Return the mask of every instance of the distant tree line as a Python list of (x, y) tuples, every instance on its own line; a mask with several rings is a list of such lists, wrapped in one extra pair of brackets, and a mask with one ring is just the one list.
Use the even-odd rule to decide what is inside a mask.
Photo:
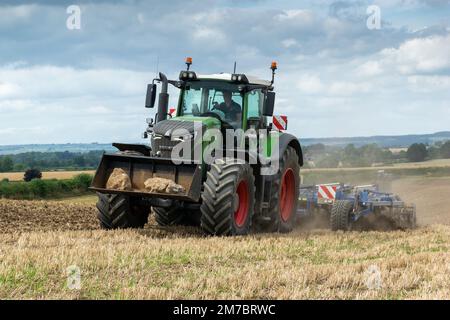
[(410, 162), (417, 162), (434, 159), (450, 159), (450, 140), (443, 142), (438, 142), (430, 146), (428, 146), (422, 143), (415, 143), (410, 146), (405, 154)]
[(88, 169), (92, 169), (96, 168), (100, 160), (103, 151), (99, 150), (100, 151), (90, 151), (85, 153), (77, 152), (29, 152), (10, 155), (6, 155), (0, 156), (0, 172), (24, 171), (30, 168), (37, 168), (41, 170), (48, 170), (63, 169), (67, 170)]
[(439, 142), (429, 146), (422, 143), (415, 143), (411, 145), (405, 150), (395, 153), (388, 149), (380, 147), (376, 144), (370, 144), (359, 147), (350, 144), (343, 148), (342, 147), (326, 146), (322, 144), (316, 144), (304, 147), (305, 160), (307, 167), (327, 167), (331, 168), (340, 167), (364, 167), (376, 165), (387, 165), (395, 163), (410, 162), (417, 162), (434, 159), (450, 158), (450, 140), (445, 142)]
[(40, 199), (60, 197), (80, 195), (88, 193), (88, 188), (90, 185), (92, 180), (92, 176), (87, 174), (80, 174), (70, 179), (61, 180), (53, 179), (49, 180), (33, 179), (29, 182), (21, 181), (8, 181), (8, 179), (4, 179), (0, 181), (0, 198), (21, 199)]
[[(388, 164), (406, 162), (418, 162), (431, 159), (450, 158), (450, 140), (443, 142), (438, 142), (430, 146), (422, 143), (415, 143), (409, 146), (408, 150), (394, 153), (388, 149), (380, 147), (376, 144), (370, 144), (358, 147), (352, 144), (343, 147), (327, 146), (323, 144), (315, 144), (307, 146), (303, 148), (306, 166), (325, 167), (365, 167), (380, 164)], [(100, 161), (103, 150), (84, 152), (30, 152), (0, 156), (0, 172), (20, 172), (30, 169), (38, 169), (42, 171), (59, 169), (66, 170), (95, 169)]]

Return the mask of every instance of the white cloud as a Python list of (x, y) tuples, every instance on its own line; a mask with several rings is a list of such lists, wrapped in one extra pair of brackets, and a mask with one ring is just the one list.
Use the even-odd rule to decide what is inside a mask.
[(0, 99), (0, 113), (1, 111), (3, 115), (7, 114), (7, 112), (19, 112), (24, 111), (28, 109), (33, 105), (32, 101), (28, 100), (14, 99)]
[(112, 111), (108, 108), (100, 105), (101, 106), (95, 106), (89, 107), (86, 111), (87, 113), (92, 114), (107, 114), (111, 112)]
[(52, 130), (48, 127), (39, 126), (36, 126), (32, 127), (12, 127), (6, 128), (4, 129), (0, 128), (0, 135), (20, 136), (25, 137), (29, 135), (42, 135), (43, 133), (47, 133), (51, 131)]
[(339, 82), (333, 82), (329, 87), (329, 92), (331, 95), (335, 95), (339, 96), (342, 95), (344, 96), (357, 95), (361, 94), (366, 93), (371, 89), (371, 85), (369, 83), (365, 83), (347, 82), (337, 81)]
[(321, 80), (320, 79), (317, 75), (310, 75), (307, 74), (303, 75), (298, 79), (296, 83), (296, 87), (302, 92), (306, 94), (316, 94), (320, 93), (324, 89), (324, 85), (323, 85)]
[(144, 72), (116, 69), (77, 69), (70, 67), (44, 66), (21, 66), (16, 68), (4, 67), (0, 67), (0, 98), (14, 97), (18, 99), (47, 98), (61, 98), (77, 96), (88, 96), (103, 95), (112, 97), (136, 95), (141, 94), (145, 87), (145, 83), (151, 80), (152, 75)]
[(281, 42), (284, 47), (287, 48), (298, 46), (298, 44), (297, 40), (296, 40), (292, 38), (288, 38), (288, 39), (281, 40), (283, 41)]
[(400, 45), (398, 49), (392, 48), (382, 50), (381, 54), (385, 64), (390, 64), (392, 65), (403, 74), (424, 73), (437, 72), (450, 69), (450, 35), (445, 36), (435, 36), (424, 38), (417, 38), (409, 40)]
[(414, 91), (423, 92), (435, 92), (440, 90), (444, 90), (450, 93), (450, 76), (430, 76), (416, 75), (414, 76), (409, 76), (407, 79), (408, 85), (409, 83)]
[(16, 23), (19, 20), (26, 20), (32, 17), (38, 6), (33, 4), (31, 5), (6, 6), (2, 6), (0, 12), (0, 26), (5, 25)]
[(383, 73), (383, 71), (381, 65), (379, 61), (368, 61), (358, 66), (357, 70), (357, 74), (361, 76), (366, 76), (368, 77), (377, 76)]
[(275, 17), (276, 20), (280, 21), (293, 20), (304, 23), (304, 24), (308, 24), (312, 23), (314, 19), (314, 13), (308, 10), (293, 9), (291, 10), (286, 10), (276, 16)]
[(144, 24), (146, 21), (144, 14), (140, 13), (138, 13), (137, 16), (137, 20), (140, 24)]
[(345, 96), (356, 95), (366, 93), (371, 89), (371, 85), (367, 83), (343, 81), (338, 81), (324, 82), (316, 75), (307, 74), (302, 76), (297, 80), (296, 85), (300, 92), (309, 95), (315, 95), (317, 94), (331, 96), (329, 97), (338, 96)]
[(11, 83), (2, 83), (0, 80), (0, 99), (5, 98), (11, 97), (18, 94), (20, 92), (20, 88), (18, 85)]
[(140, 134), (139, 128), (145, 129), (145, 118), (150, 116), (149, 111), (143, 107), (146, 85), (151, 81), (153, 74), (137, 71), (118, 69), (79, 69), (68, 67), (46, 66), (28, 66), (21, 64), (17, 67), (13, 66), (0, 67), (0, 110), (3, 124), (0, 136), (0, 144), (24, 143), (63, 142), (71, 141), (75, 142), (108, 141), (115, 139), (130, 141), (138, 141)]

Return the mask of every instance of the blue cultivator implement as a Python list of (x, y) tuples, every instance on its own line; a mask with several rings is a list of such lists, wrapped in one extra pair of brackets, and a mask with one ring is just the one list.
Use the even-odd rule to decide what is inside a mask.
[(407, 205), (402, 201), (398, 195), (379, 191), (377, 185), (370, 185), (354, 186), (337, 183), (305, 186), (300, 188), (299, 207), (297, 213), (300, 218), (305, 217), (311, 217), (321, 214), (329, 215), (330, 226), (332, 230), (350, 230), (355, 226), (363, 226), (367, 228), (375, 226), (392, 229), (408, 229), (416, 227), (416, 210), (414, 205)]

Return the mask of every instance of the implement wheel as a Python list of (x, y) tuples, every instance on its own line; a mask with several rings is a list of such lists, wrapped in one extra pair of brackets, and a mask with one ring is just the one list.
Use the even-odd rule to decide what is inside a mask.
[(98, 200), (97, 204), (98, 214), (97, 216), (100, 222), (100, 226), (104, 229), (133, 228), (142, 228), (147, 223), (150, 210), (149, 206), (138, 204), (136, 200), (129, 196), (117, 194), (106, 194), (98, 193)]
[(331, 210), (330, 221), (331, 228), (334, 232), (338, 230), (349, 231), (351, 228), (351, 213), (353, 209), (353, 204), (351, 201), (341, 200), (336, 200), (333, 205)]
[(255, 194), (255, 181), (252, 168), (249, 164), (240, 162), (233, 159), (221, 159), (212, 164), (207, 174), (207, 178), (204, 185), (204, 190), (202, 194), (201, 214), (200, 224), (202, 229), (207, 233), (213, 235), (244, 235), (249, 233), (254, 212)]

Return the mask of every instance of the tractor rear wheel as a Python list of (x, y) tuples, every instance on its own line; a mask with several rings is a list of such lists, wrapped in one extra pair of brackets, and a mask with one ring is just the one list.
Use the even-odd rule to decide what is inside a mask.
[(294, 148), (288, 147), (284, 153), (279, 164), (280, 170), (276, 178), (272, 183), (271, 194), (269, 209), (271, 220), (271, 224), (267, 227), (268, 231), (285, 233), (293, 230), (298, 203), (300, 178), (299, 173), (300, 168), (298, 161), (298, 156)]
[(331, 229), (334, 231), (341, 230), (346, 231), (350, 231), (352, 223), (351, 222), (351, 213), (353, 208), (353, 204), (351, 201), (343, 200), (336, 200), (333, 205), (331, 210), (330, 221)]
[(150, 210), (149, 206), (138, 204), (136, 200), (129, 196), (118, 194), (106, 194), (98, 193), (99, 198), (97, 204), (98, 214), (97, 216), (103, 229), (134, 228), (142, 228), (147, 223)]
[(177, 206), (173, 206), (168, 208), (160, 207), (153, 207), (152, 210), (155, 215), (155, 219), (159, 226), (183, 225), (188, 226), (198, 226), (200, 223), (200, 214), (198, 210), (187, 209)]
[(210, 169), (207, 174), (207, 178), (204, 184), (204, 189), (202, 193), (201, 215), (200, 224), (202, 229), (208, 234), (221, 236), (230, 235), (244, 235), (249, 233), (254, 212), (255, 194), (255, 181), (252, 168), (248, 163), (239, 162), (234, 159), (220, 159), (211, 165)]

